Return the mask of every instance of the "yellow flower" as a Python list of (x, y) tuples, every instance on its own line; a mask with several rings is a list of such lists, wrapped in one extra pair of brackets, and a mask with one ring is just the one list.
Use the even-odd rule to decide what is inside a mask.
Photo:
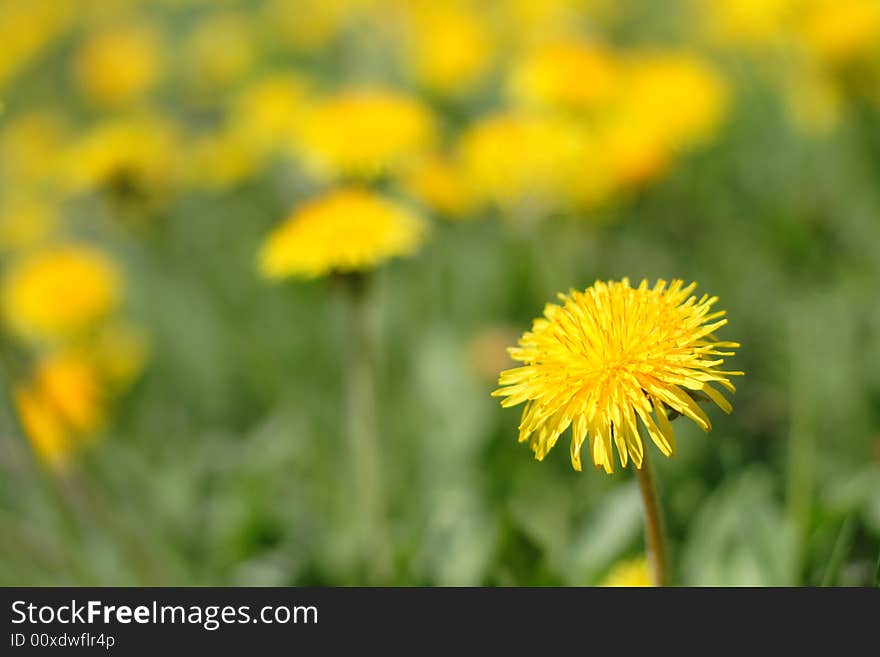
[(412, 28), (406, 53), (408, 61), (417, 80), (430, 89), (441, 93), (452, 94), (470, 90), (477, 81), (487, 72), (492, 60), (494, 45), (492, 32), (479, 7), (466, 2), (436, 2), (429, 0), (413, 3)]
[(75, 65), (80, 87), (87, 98), (96, 104), (115, 106), (139, 100), (157, 81), (161, 68), (161, 45), (159, 35), (155, 29), (145, 23), (133, 23), (105, 29), (91, 36), (76, 55)]
[(249, 85), (235, 98), (230, 119), (230, 129), (240, 134), (243, 140), (252, 144), (255, 151), (260, 154), (270, 154), (279, 152), (290, 151), (296, 140), (297, 133), (309, 92), (309, 83), (303, 78), (295, 74), (285, 73), (276, 73), (265, 77)]
[(457, 164), (447, 157), (435, 154), (420, 159), (402, 173), (401, 182), (404, 189), (416, 199), (449, 218), (460, 218), (473, 208), (473, 198)]
[(555, 107), (580, 110), (590, 109), (609, 101), (619, 80), (619, 65), (611, 51), (597, 43), (562, 41), (542, 45), (527, 54), (513, 69), (509, 83), (511, 95), (518, 101), (526, 105)]
[(257, 51), (256, 35), (253, 24), (247, 15), (233, 12), (223, 12), (206, 18), (198, 23), (184, 44), (184, 54), (192, 81), (196, 90), (207, 90), (219, 88), (241, 78), (252, 67)]
[(6, 272), (0, 285), (0, 306), (4, 320), (13, 332), (21, 338), (51, 341), (75, 336), (91, 328), (115, 309), (119, 303), (121, 290), (120, 274), (114, 262), (105, 255), (90, 247), (79, 245), (65, 245), (43, 249), (26, 256), (17, 262)]
[(864, 56), (880, 55), (880, 3), (875, 0), (814, 0), (814, 7), (806, 15), (803, 30), (805, 43), (810, 52), (814, 54), (822, 60), (835, 64), (842, 64)]
[(524, 365), (502, 372), (494, 396), (502, 396), (504, 408), (526, 402), (519, 433), (520, 443), (529, 440), (538, 460), (542, 460), (567, 428), (572, 427), (571, 457), (574, 468), (581, 471), (581, 448), (589, 436), (593, 464), (609, 473), (614, 471), (613, 445), (624, 468), (630, 458), (638, 469), (643, 462), (643, 446), (638, 427), (638, 419), (663, 454), (670, 457), (674, 450), (674, 437), (669, 415), (685, 415), (706, 431), (712, 429), (709, 419), (696, 402), (707, 398), (729, 413), (731, 404), (710, 384), (714, 382), (735, 393), (728, 376), (742, 373), (716, 369), (731, 352), (719, 349), (739, 347), (738, 343), (717, 341), (714, 332), (727, 323), (723, 311), (711, 312), (717, 297), (691, 295), (697, 284), (683, 285), (682, 280), (658, 281), (652, 289), (645, 280), (635, 289), (626, 278), (619, 282), (597, 282), (585, 291), (559, 295), (563, 305), (547, 304), (544, 313), (520, 339), (518, 348), (510, 349), (511, 356)]
[(28, 381), (17, 386), (15, 392), (16, 407), (24, 429), (38, 457), (51, 467), (60, 468), (66, 465), (75, 449), (89, 439), (101, 426), (104, 420), (104, 403), (99, 374), (93, 363), (81, 354), (63, 353), (40, 360)]
[(308, 166), (317, 174), (323, 176), (348, 176), (371, 177), (380, 175), (405, 163), (429, 147), (434, 137), (433, 119), (428, 110), (416, 100), (391, 91), (363, 90), (343, 93), (319, 103), (308, 112), (301, 136), (301, 147)]
[(648, 563), (646, 558), (644, 556), (619, 562), (613, 567), (611, 571), (599, 585), (602, 587), (649, 587), (653, 586), (652, 579)]
[(463, 135), (459, 146), (462, 171), (471, 192), (477, 200), (497, 204), (509, 210), (526, 208), (536, 213), (580, 203), (592, 203), (603, 200), (610, 193), (608, 179), (599, 163), (600, 152), (592, 146), (591, 137), (580, 122), (554, 116), (534, 115), (514, 112), (489, 116), (478, 121)]
[(334, 271), (348, 272), (372, 269), (392, 257), (410, 255), (418, 249), (425, 237), (426, 225), (422, 219), (403, 207), (366, 190), (353, 188), (334, 191), (299, 208), (269, 236), (260, 253), (260, 268), (263, 275), (271, 280), (290, 276), (315, 277)]
[(99, 124), (72, 143), (66, 152), (61, 172), (66, 189), (72, 193), (84, 193), (101, 190), (112, 191), (122, 196), (142, 200), (163, 191), (174, 181), (179, 155), (178, 144), (179, 136), (176, 127), (168, 121), (158, 116), (145, 115), (125, 117)]
[(715, 134), (726, 112), (728, 97), (728, 89), (725, 81), (709, 63), (696, 56), (676, 53), (658, 53), (638, 56), (632, 63), (623, 84), (618, 110), (621, 115), (635, 124), (641, 130), (675, 149), (683, 148), (706, 141)]

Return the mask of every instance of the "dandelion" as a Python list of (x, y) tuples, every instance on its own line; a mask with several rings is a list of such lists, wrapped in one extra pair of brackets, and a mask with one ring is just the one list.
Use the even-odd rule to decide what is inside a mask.
[(428, 149), (433, 141), (434, 127), (431, 113), (418, 101), (391, 91), (373, 90), (362, 90), (342, 93), (318, 103), (306, 115), (300, 138), (302, 153), (310, 170), (320, 177), (346, 177), (373, 178), (388, 172), (411, 160)]
[(426, 222), (403, 206), (361, 188), (349, 188), (334, 191), (299, 208), (267, 239), (260, 254), (260, 270), (266, 278), (277, 279), (289, 276), (314, 277), (334, 272), (355, 272), (369, 270), (393, 257), (410, 255), (416, 251), (423, 241), (426, 231)]
[(461, 2), (449, 2), (439, 3), (430, 1), (413, 3), (412, 28), (406, 54), (416, 79), (430, 90), (445, 94), (455, 94), (470, 90), (488, 72), (494, 52), (494, 37), (486, 20), (473, 3)]
[(509, 83), (510, 92), (514, 99), (528, 106), (546, 107), (579, 110), (588, 110), (609, 102), (620, 78), (619, 65), (611, 51), (600, 44), (570, 41), (562, 41), (542, 45), (527, 54), (513, 69)]
[(642, 130), (676, 151), (705, 142), (716, 133), (726, 112), (729, 94), (726, 82), (710, 64), (699, 57), (684, 53), (661, 52), (640, 55), (631, 62), (619, 100), (619, 111)]
[(580, 122), (553, 115), (535, 114), (515, 111), (491, 115), (478, 121), (465, 132), (459, 143), (459, 155), (463, 176), (475, 201), (497, 205), (507, 210), (515, 210), (521, 215), (539, 216), (552, 210), (578, 205), (596, 205), (611, 195), (610, 179), (601, 164), (601, 153), (596, 149), (590, 133)]
[(42, 249), (27, 255), (11, 266), (0, 283), (0, 307), (4, 321), (18, 337), (29, 340), (54, 341), (69, 339), (87, 331), (113, 311), (119, 304), (121, 289), (120, 274), (114, 262), (101, 252), (86, 246), (70, 244)]
[(44, 358), (37, 364), (31, 377), (25, 382), (17, 386), (14, 392), (15, 404), (24, 430), (37, 456), (50, 467), (57, 469), (66, 466), (75, 450), (100, 428), (104, 421), (104, 406), (99, 373), (93, 363), (81, 354), (62, 353)]
[(161, 46), (159, 34), (153, 27), (145, 23), (139, 22), (105, 29), (93, 35), (83, 44), (75, 59), (75, 72), (82, 91), (87, 98), (98, 105), (118, 106), (138, 101), (148, 92), (158, 79), (161, 69)]
[(643, 556), (618, 562), (598, 586), (604, 587), (624, 587), (628, 588), (641, 587), (648, 587), (652, 586), (650, 570), (648, 560)]
[(861, 58), (880, 55), (880, 4), (874, 0), (815, 0), (806, 15), (802, 29), (804, 43), (809, 51), (821, 60), (833, 65), (842, 65)]
[(169, 121), (159, 116), (146, 114), (131, 116), (100, 123), (74, 141), (66, 151), (61, 171), (62, 183), (67, 191), (74, 194), (98, 191), (107, 191), (121, 198), (131, 200), (145, 200), (157, 197), (175, 181), (179, 136), (176, 127)]
[(614, 473), (615, 450), (623, 468), (631, 460), (637, 470), (646, 509), (649, 539), (658, 579), (665, 580), (665, 559), (657, 494), (640, 431), (640, 425), (664, 456), (673, 455), (676, 441), (670, 420), (682, 414), (708, 433), (712, 423), (697, 402), (712, 401), (728, 414), (733, 409), (728, 401), (713, 384), (735, 393), (729, 377), (743, 373), (718, 369), (739, 343), (718, 340), (714, 333), (727, 323), (723, 311), (712, 311), (718, 297), (692, 295), (697, 284), (684, 285), (682, 280), (658, 280), (652, 289), (645, 279), (634, 289), (626, 278), (619, 282), (598, 282), (584, 291), (560, 295), (561, 304), (547, 304), (543, 314), (519, 340), (519, 346), (510, 350), (512, 358), (524, 365), (502, 372), (494, 396), (504, 397), (504, 408), (526, 403), (519, 429), (519, 442), (528, 441), (538, 460), (543, 460), (563, 432), (571, 427), (571, 460), (575, 470), (582, 470), (581, 449), (589, 441), (589, 454), (596, 467)]

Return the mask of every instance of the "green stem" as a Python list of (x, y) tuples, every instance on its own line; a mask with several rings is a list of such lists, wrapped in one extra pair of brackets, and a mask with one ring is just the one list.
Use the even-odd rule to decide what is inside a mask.
[(650, 564), (655, 586), (669, 586), (670, 580), (663, 515), (655, 479), (649, 458), (646, 451), (641, 468), (636, 468), (637, 478), (643, 502), (645, 514), (646, 543), (648, 559)]
[(361, 564), (368, 584), (386, 582), (390, 574), (390, 549), (388, 541), (377, 429), (375, 385), (375, 375), (377, 356), (377, 337), (374, 325), (368, 278), (366, 274), (350, 274), (345, 279), (347, 289), (349, 342), (350, 346), (346, 375), (347, 395), (347, 430), (353, 462), (353, 471)]

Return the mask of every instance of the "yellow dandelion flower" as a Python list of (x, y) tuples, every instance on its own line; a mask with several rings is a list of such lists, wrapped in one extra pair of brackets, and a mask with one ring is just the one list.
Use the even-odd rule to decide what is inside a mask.
[(562, 117), (510, 112), (482, 118), (465, 132), (459, 145), (462, 172), (475, 199), (511, 209), (528, 207), (538, 212), (575, 204), (600, 202), (610, 193), (609, 180), (599, 163), (600, 152), (592, 146), (591, 137), (581, 122), (566, 119)]
[(638, 469), (643, 463), (643, 445), (639, 432), (639, 420), (664, 456), (672, 456), (675, 443), (669, 416), (685, 415), (707, 432), (712, 423), (696, 401), (709, 399), (729, 413), (732, 405), (710, 384), (716, 383), (732, 393), (736, 391), (728, 377), (742, 373), (716, 369), (738, 343), (718, 341), (713, 333), (727, 323), (723, 311), (711, 311), (718, 297), (692, 296), (696, 283), (685, 286), (681, 280), (659, 280), (652, 289), (645, 280), (635, 289), (626, 278), (619, 282), (597, 282), (583, 292), (572, 290), (568, 295), (560, 294), (561, 305), (547, 304), (543, 315), (509, 352), (522, 366), (502, 372), (494, 396), (502, 396), (504, 408), (526, 403), (519, 432), (519, 442), (529, 441), (537, 459), (542, 460), (567, 428), (572, 426), (571, 459), (575, 470), (581, 470), (581, 449), (588, 437), (593, 464), (609, 473), (614, 472), (614, 446), (624, 467), (630, 458)]
[(147, 198), (165, 191), (175, 180), (179, 158), (179, 132), (170, 121), (155, 115), (124, 117), (99, 124), (74, 141), (66, 151), (61, 168), (62, 183), (67, 191), (73, 194), (104, 190), (139, 199)]
[(413, 3), (412, 30), (406, 50), (407, 59), (417, 80), (426, 87), (439, 93), (452, 94), (468, 91), (489, 70), (494, 50), (494, 36), (485, 18), (472, 3), (460, 2), (448, 2), (438, 3), (431, 0)]
[(433, 119), (427, 108), (416, 100), (391, 91), (363, 90), (343, 93), (320, 102), (307, 113), (300, 138), (302, 152), (308, 166), (315, 174), (328, 177), (341, 176), (371, 177), (383, 174), (417, 156), (432, 144), (434, 133)]
[(880, 56), (880, 3), (875, 0), (814, 0), (812, 9), (806, 15), (802, 31), (805, 44), (809, 51), (821, 59), (833, 64), (842, 64), (863, 57), (873, 55)]
[(599, 585), (602, 587), (624, 587), (628, 588), (639, 587), (649, 587), (653, 586), (648, 560), (643, 556), (636, 558), (622, 561), (617, 563)]
[(256, 152), (262, 154), (290, 151), (295, 142), (306, 101), (309, 95), (309, 83), (303, 77), (288, 73), (275, 73), (262, 78), (246, 87), (234, 100), (230, 118), (230, 129), (240, 134), (243, 140), (252, 144)]
[(96, 104), (114, 106), (130, 103), (141, 99), (158, 80), (161, 69), (161, 46), (159, 34), (153, 27), (145, 23), (138, 22), (126, 25), (117, 25), (98, 32), (88, 39), (77, 54), (75, 61), (75, 72), (82, 91), (87, 98)]
[(446, 156), (435, 154), (420, 159), (405, 169), (401, 176), (402, 187), (414, 198), (449, 218), (461, 218), (473, 209), (473, 198), (457, 164)]
[(352, 188), (334, 191), (299, 208), (267, 239), (261, 251), (259, 261), (261, 272), (267, 278), (278, 279), (290, 276), (311, 277), (320, 276), (333, 271), (348, 272), (372, 269), (392, 257), (410, 255), (418, 249), (424, 238), (427, 226), (423, 220), (404, 207), (363, 189)]
[(592, 109), (609, 101), (619, 80), (619, 64), (611, 51), (600, 44), (570, 41), (563, 41), (544, 44), (528, 53), (513, 68), (508, 85), (511, 94), (515, 100), (526, 105), (582, 110)]
[(33, 375), (24, 383), (17, 386), (14, 394), (16, 407), (24, 429), (38, 457), (50, 467), (60, 468), (66, 465), (74, 451), (102, 426), (104, 419), (104, 403), (99, 374), (93, 363), (81, 354), (63, 353), (44, 358), (36, 366)]
[(639, 126), (644, 133), (652, 133), (655, 139), (662, 141), (675, 149), (685, 148), (708, 140), (716, 133), (726, 112), (729, 94), (727, 83), (712, 66), (701, 58), (690, 54), (661, 52), (639, 56), (630, 64), (619, 101), (619, 113)]
[(12, 331), (21, 338), (51, 341), (71, 337), (90, 329), (118, 306), (121, 292), (120, 274), (114, 262), (101, 252), (83, 245), (63, 245), (43, 249), (28, 255), (12, 265), (0, 283), (0, 308), (3, 318)]

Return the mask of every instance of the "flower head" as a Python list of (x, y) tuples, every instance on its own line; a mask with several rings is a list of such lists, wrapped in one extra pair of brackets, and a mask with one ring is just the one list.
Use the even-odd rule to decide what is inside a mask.
[(411, 255), (422, 243), (426, 228), (423, 220), (402, 206), (363, 189), (349, 188), (332, 192), (297, 209), (266, 241), (260, 254), (260, 270), (266, 278), (277, 279), (289, 276), (316, 277), (335, 271), (349, 272), (370, 269), (395, 256)]
[(0, 286), (0, 306), (4, 320), (17, 335), (24, 338), (51, 341), (72, 337), (89, 329), (112, 312), (119, 303), (121, 283), (116, 265), (105, 255), (89, 247), (74, 245), (65, 245), (40, 250), (29, 255), (13, 265), (5, 275)]
[(527, 105), (554, 107), (569, 109), (590, 109), (609, 100), (618, 83), (619, 65), (611, 51), (598, 44), (565, 41), (545, 44), (531, 52), (518, 63), (513, 70), (509, 84), (512, 96)]
[(589, 436), (593, 464), (609, 473), (614, 472), (614, 446), (624, 467), (630, 458), (639, 469), (643, 460), (643, 446), (639, 431), (639, 420), (663, 454), (671, 457), (675, 443), (669, 416), (685, 415), (707, 432), (712, 424), (696, 400), (711, 400), (728, 413), (732, 406), (711, 384), (716, 383), (732, 393), (736, 391), (728, 376), (742, 374), (717, 369), (731, 352), (739, 343), (718, 341), (713, 333), (727, 323), (723, 311), (711, 311), (718, 298), (691, 295), (697, 284), (659, 280), (652, 289), (645, 279), (634, 289), (626, 278), (619, 282), (597, 282), (588, 289), (559, 295), (563, 305), (550, 304), (510, 352), (523, 366), (502, 372), (494, 396), (505, 397), (501, 406), (508, 407), (526, 402), (519, 433), (520, 442), (529, 440), (537, 459), (542, 460), (567, 428), (572, 427), (571, 457), (574, 468), (581, 471), (581, 448)]
[(102, 426), (104, 418), (104, 406), (100, 379), (98, 370), (88, 357), (77, 353), (62, 353), (44, 358), (37, 364), (32, 376), (15, 389), (15, 402), (23, 427), (38, 457), (51, 467), (64, 467), (77, 446)]
[(307, 115), (300, 138), (302, 150), (307, 163), (315, 173), (327, 177), (352, 176), (369, 178), (383, 174), (424, 151), (433, 140), (434, 127), (432, 118), (428, 110), (416, 100), (392, 92), (375, 90), (364, 90), (340, 94), (317, 104)]
[(161, 47), (158, 33), (145, 23), (135, 23), (130, 25), (117, 26), (97, 33), (88, 40), (77, 54), (76, 73), (83, 93), (96, 104), (115, 106), (139, 100), (158, 79), (161, 66), (160, 55)]

